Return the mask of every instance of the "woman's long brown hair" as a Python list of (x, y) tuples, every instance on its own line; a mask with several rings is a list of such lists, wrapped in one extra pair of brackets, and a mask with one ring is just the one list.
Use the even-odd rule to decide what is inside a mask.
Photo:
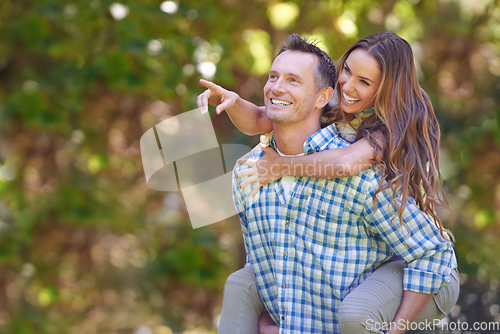
[[(382, 173), (382, 179), (377, 193), (388, 188), (394, 189), (393, 199), (398, 208), (398, 216), (402, 225), (407, 227), (401, 218), (408, 200), (411, 196), (420, 209), (432, 218), (444, 237), (445, 229), (436, 212), (437, 207), (447, 205), (442, 189), (439, 168), (439, 149), (440, 129), (432, 105), (427, 95), (418, 83), (412, 49), (408, 42), (395, 34), (386, 32), (370, 35), (351, 46), (338, 62), (337, 78), (340, 74), (346, 60), (353, 50), (361, 48), (367, 51), (378, 62), (382, 74), (379, 88), (375, 96), (374, 106), (375, 114), (363, 121), (358, 129), (356, 140), (364, 137), (374, 146), (377, 152), (376, 165)], [(334, 112), (332, 121), (339, 122), (349, 121), (355, 116), (343, 113), (338, 109)], [(383, 148), (372, 135), (376, 131), (382, 132), (386, 139), (386, 144)], [(337, 93), (340, 97), (340, 88), (337, 84)]]

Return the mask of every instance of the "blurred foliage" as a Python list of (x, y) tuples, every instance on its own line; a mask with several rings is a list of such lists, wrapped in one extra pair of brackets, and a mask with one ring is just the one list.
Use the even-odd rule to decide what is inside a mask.
[[(176, 192), (162, 193), (147, 189), (140, 155), (139, 140), (144, 132), (162, 120), (196, 107), (196, 96), (205, 89), (197, 82), (202, 75), (260, 104), (266, 74), (279, 43), (291, 32), (316, 37), (335, 60), (356, 40), (373, 32), (392, 30), (408, 40), (414, 48), (421, 84), (431, 96), (442, 128), (442, 166), (451, 214), (443, 210), (443, 217), (452, 225), (463, 283), (461, 298), (450, 317), (468, 321), (499, 321), (500, 229), (500, 2), (496, 0), (307, 0), (274, 1), (210, 0), (169, 1), (49, 0), (4, 0), (0, 2), (0, 194), (0, 333), (131, 333), (214, 332), (220, 310), (224, 282), (228, 274), (244, 263), (239, 223), (235, 217), (204, 228), (192, 230), (182, 197)], [(234, 129), (226, 115), (212, 117), (220, 142), (254, 145), (257, 139), (246, 137)]]

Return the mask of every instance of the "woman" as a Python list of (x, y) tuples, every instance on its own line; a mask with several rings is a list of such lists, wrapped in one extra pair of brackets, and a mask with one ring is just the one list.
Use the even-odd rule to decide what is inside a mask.
[[(383, 176), (380, 191), (389, 187), (393, 187), (399, 218), (404, 214), (404, 204), (412, 197), (420, 209), (433, 219), (442, 236), (447, 238), (446, 231), (434, 210), (443, 200), (439, 179), (439, 128), (431, 103), (417, 81), (411, 48), (405, 40), (392, 33), (380, 33), (369, 36), (353, 45), (338, 62), (339, 70), (337, 88), (339, 103), (337, 107), (325, 115), (329, 122), (334, 123), (347, 140), (351, 132), (355, 133), (355, 143), (346, 149), (336, 149), (300, 157), (280, 157), (273, 150), (266, 148), (266, 156), (257, 163), (247, 163), (254, 167), (237, 176), (250, 175), (241, 186), (257, 181), (256, 193), (261, 185), (283, 176), (306, 176), (323, 178), (342, 177), (353, 175), (373, 164), (378, 168)], [(383, 328), (383, 324), (398, 323), (400, 313), (408, 311), (408, 303), (403, 302), (408, 295), (402, 291), (402, 280), (404, 264), (400, 261), (394, 261), (383, 265), (350, 293), (342, 302), (339, 314), (341, 333), (381, 332), (386, 329), (389, 333), (404, 333), (404, 326), (392, 326)], [(264, 110), (241, 99), (236, 95), (208, 82), (201, 82), (210, 89), (199, 96), (198, 105), (205, 110), (207, 103), (218, 105), (217, 111), (227, 110), (234, 124), (246, 133), (264, 133), (270, 130), (271, 125)], [(450, 283), (424, 302), (411, 305), (413, 314), (411, 321), (440, 318), (450, 311), (458, 297), (458, 280), (455, 261), (449, 265), (453, 269)], [(277, 328), (264, 316), (261, 320), (262, 329), (276, 332)], [(434, 302), (427, 303), (432, 297)]]

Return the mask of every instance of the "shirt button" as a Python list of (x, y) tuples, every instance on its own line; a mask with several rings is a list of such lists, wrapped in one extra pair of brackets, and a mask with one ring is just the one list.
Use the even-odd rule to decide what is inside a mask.
[(286, 226), (289, 226), (290, 222), (287, 220), (285, 223)]
[(281, 317), (281, 320), (285, 321), (283, 320), (285, 320), (285, 316), (283, 314)]
[(285, 257), (283, 258), (287, 258), (288, 255), (287, 252), (284, 252), (283, 256)]
[(286, 288), (286, 284), (283, 284), (282, 287), (284, 290)]

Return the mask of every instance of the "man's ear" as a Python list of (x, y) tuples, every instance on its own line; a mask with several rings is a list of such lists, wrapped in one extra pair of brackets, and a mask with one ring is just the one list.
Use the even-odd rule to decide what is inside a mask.
[(334, 93), (334, 89), (333, 88), (328, 86), (329, 87), (324, 87), (320, 90), (318, 99), (316, 105), (316, 107), (321, 109), (327, 105), (329, 101), (333, 98)]

